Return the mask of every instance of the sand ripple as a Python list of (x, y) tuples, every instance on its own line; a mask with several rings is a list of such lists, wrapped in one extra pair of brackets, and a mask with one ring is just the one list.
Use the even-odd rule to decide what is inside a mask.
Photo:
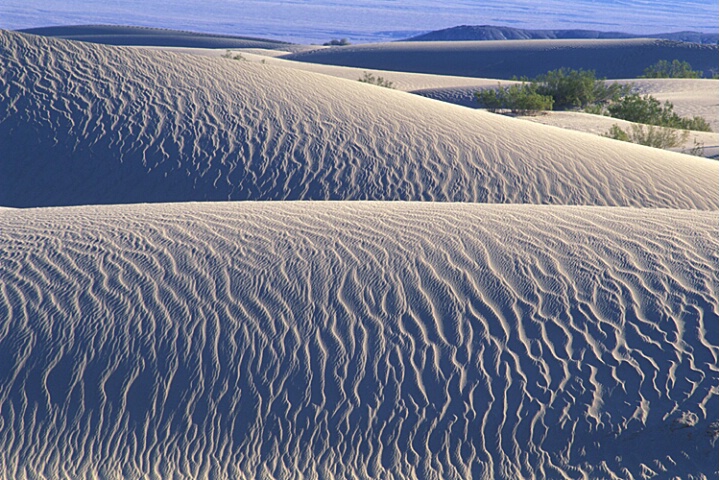
[(716, 475), (717, 414), (719, 410), (719, 308), (716, 273), (719, 256), (715, 212), (607, 208), (437, 204), (284, 202), (0, 210), (0, 470), (9, 478), (530, 478), (635, 478), (651, 474)]
[(711, 209), (719, 208), (718, 163), (529, 123), (445, 104), (404, 93), (322, 75), (249, 62), (72, 42), (0, 31), (0, 206), (31, 206), (220, 200), (401, 200), (590, 205)]

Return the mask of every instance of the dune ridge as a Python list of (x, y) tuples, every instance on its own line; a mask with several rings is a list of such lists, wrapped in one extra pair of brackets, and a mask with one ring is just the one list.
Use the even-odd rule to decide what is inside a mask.
[(5, 156), (0, 165), (0, 204), (17, 207), (211, 200), (405, 200), (594, 205), (718, 209), (719, 197), (715, 183), (719, 168), (716, 162), (650, 149), (470, 110), (387, 89), (306, 72), (220, 58), (209, 58), (133, 48), (113, 47), (2, 32), (0, 102), (8, 107), (0, 120), (0, 149)]
[[(32, 479), (466, 478), (712, 478), (719, 475), (719, 308), (718, 163), (500, 116), (357, 82), (355, 69), (296, 63), (280, 58), (259, 62), (264, 47), (249, 43), (245, 61), (141, 47), (116, 47), (0, 31), (0, 478)], [(686, 111), (712, 109), (702, 83), (649, 82), (642, 87), (681, 100)], [(489, 80), (395, 73), (399, 88), (446, 88), (450, 97)], [(445, 47), (424, 44), (430, 61)], [(385, 61), (390, 50), (378, 45), (374, 60)], [(623, 44), (640, 52), (645, 41)]]
[(42, 27), (19, 30), (19, 32), (36, 35), (117, 46), (157, 46), (195, 48), (255, 48), (292, 50), (293, 45), (289, 43), (275, 40), (247, 37), (213, 34), (148, 27), (105, 25), (72, 25), (68, 26)]
[(246, 203), (101, 206), (0, 211), (0, 317), (10, 319), (0, 324), (0, 387), (0, 469), (11, 478), (469, 478), (547, 477), (552, 478), (624, 478), (678, 472), (698, 478), (715, 475), (719, 371), (716, 213), (683, 210), (382, 202), (254, 202)]
[(595, 70), (597, 76), (612, 79), (635, 78), (643, 74), (645, 69), (660, 60), (675, 59), (687, 61), (696, 69), (708, 73), (717, 69), (719, 46), (650, 39), (590, 40), (571, 40), (455, 41), (420, 42), (401, 42), (355, 45), (334, 49), (322, 49), (291, 54), (282, 58), (298, 61), (372, 69), (484, 78), (510, 79), (525, 76), (532, 78), (551, 70), (564, 67), (576, 69)]

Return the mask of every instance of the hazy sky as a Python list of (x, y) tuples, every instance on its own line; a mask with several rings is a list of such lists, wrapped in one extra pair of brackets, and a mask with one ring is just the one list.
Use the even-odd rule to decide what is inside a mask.
[(427, 0), (374, 0), (362, 2), (346, 2), (335, 0), (224, 0), (191, 1), (133, 0), (99, 1), (95, 0), (0, 0), (0, 28), (15, 29), (52, 25), (85, 24), (125, 24), (266, 37), (301, 42), (322, 41), (335, 37), (347, 37), (355, 41), (374, 41), (402, 38), (421, 32), (464, 24), (478, 25), (485, 24), (514, 26), (521, 28), (577, 28), (626, 31), (632, 33), (654, 33), (683, 30), (716, 31), (719, 12), (719, 3), (715, 0), (506, 0), (480, 1), (464, 0), (439, 2)]

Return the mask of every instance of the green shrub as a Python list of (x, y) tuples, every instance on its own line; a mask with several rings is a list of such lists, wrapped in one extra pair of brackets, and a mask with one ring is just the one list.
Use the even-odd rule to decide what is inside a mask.
[(596, 115), (605, 115), (606, 113), (606, 108), (604, 105), (596, 104), (586, 106), (583, 112)]
[(524, 115), (534, 115), (541, 111), (552, 109), (554, 101), (552, 97), (539, 94), (536, 90), (536, 86), (532, 84), (523, 83), (504, 87), (499, 86), (497, 89), (486, 89), (476, 93), (476, 98), (482, 106), (493, 112), (504, 110), (510, 111), (515, 114)]
[(629, 132), (622, 130), (616, 123), (604, 136), (618, 140), (626, 141), (656, 148), (664, 149), (677, 147), (683, 144), (687, 140), (689, 131), (681, 131), (663, 127), (651, 125), (641, 125), (635, 124), (631, 126)]
[(604, 136), (617, 140), (628, 142), (632, 141), (631, 140), (628, 134), (623, 130), (615, 123), (610, 129)]
[(698, 78), (702, 77), (702, 72), (693, 70), (691, 66), (688, 62), (675, 59), (671, 63), (666, 60), (661, 60), (658, 62), (645, 69), (644, 74), (639, 78)]
[(323, 42), (323, 46), (346, 46), (352, 44), (345, 38), (341, 38), (343, 39), (334, 39), (328, 42), (324, 43)]
[(368, 72), (364, 72), (363, 77), (359, 79), (360, 82), (365, 83), (371, 84), (387, 88), (394, 88), (394, 83), (380, 76), (376, 76)]
[(608, 84), (602, 79), (597, 79), (593, 70), (577, 70), (561, 68), (539, 76), (534, 80), (539, 94), (553, 97), (555, 107), (560, 109), (577, 108), (583, 108), (593, 104), (598, 104), (616, 100), (625, 95), (632, 89), (631, 85)]
[(698, 131), (711, 132), (712, 130), (711, 126), (704, 117), (695, 116), (690, 119), (686, 118), (682, 118), (683, 128), (689, 130)]
[(667, 101), (662, 105), (659, 100), (649, 95), (642, 96), (637, 94), (633, 94), (624, 97), (607, 107), (608, 114), (613, 117), (633, 122), (678, 129), (705, 131), (711, 131), (711, 127), (706, 120), (700, 117), (694, 117), (690, 119), (681, 117), (673, 111), (673, 104)]

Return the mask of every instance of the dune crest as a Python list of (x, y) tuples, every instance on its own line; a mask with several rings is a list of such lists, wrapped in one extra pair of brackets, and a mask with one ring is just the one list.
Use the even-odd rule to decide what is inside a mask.
[(159, 46), (185, 48), (229, 49), (234, 48), (293, 49), (293, 45), (286, 42), (256, 38), (213, 34), (167, 29), (130, 26), (100, 25), (72, 25), (70, 26), (40, 27), (21, 30), (22, 33), (117, 46)]
[(157, 478), (364, 477), (383, 478), (638, 477), (648, 472), (710, 475), (716, 468), (719, 303), (715, 273), (719, 249), (714, 212), (612, 208), (365, 202), (280, 202), (58, 208), (37, 210), (0, 210), (0, 317), (9, 319), (0, 333), (0, 419), (0, 466), (11, 478)]
[(0, 53), (0, 103), (8, 106), (0, 121), (0, 205), (35, 206), (214, 200), (405, 200), (596, 205), (718, 209), (719, 201), (715, 180), (719, 172), (717, 163), (527, 123), (445, 104), (404, 93), (321, 75), (248, 62), (90, 44), (3, 32)]

